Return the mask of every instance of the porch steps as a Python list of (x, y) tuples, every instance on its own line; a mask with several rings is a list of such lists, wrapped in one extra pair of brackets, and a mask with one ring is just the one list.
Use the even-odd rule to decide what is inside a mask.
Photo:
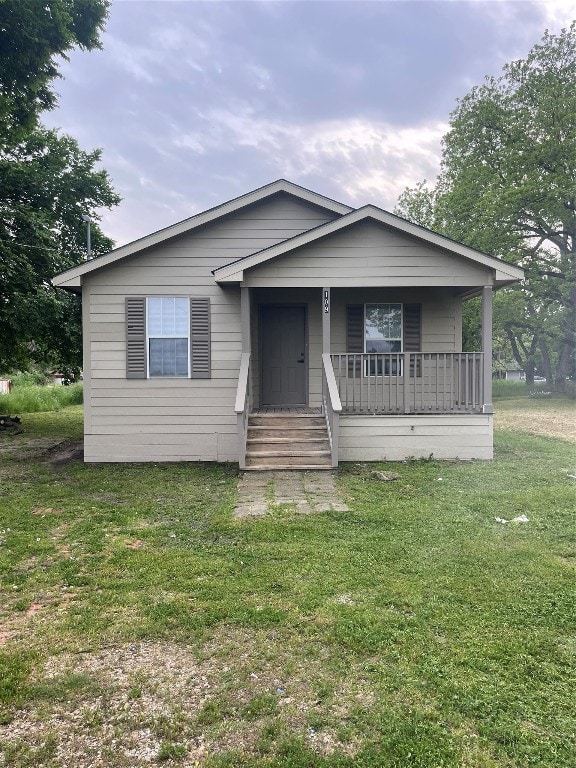
[(332, 469), (329, 440), (324, 417), (317, 414), (259, 413), (249, 415), (246, 449), (246, 469), (251, 471), (288, 469), (297, 470), (328, 470)]

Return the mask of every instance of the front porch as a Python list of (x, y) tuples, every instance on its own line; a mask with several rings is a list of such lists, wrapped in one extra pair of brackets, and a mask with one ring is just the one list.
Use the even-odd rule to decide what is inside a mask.
[[(321, 461), (328, 468), (337, 466), (340, 460), (392, 460), (410, 457), (463, 458), (492, 458), (491, 351), (491, 314), (492, 286), (483, 286), (475, 292), (482, 294), (482, 352), (423, 351), (432, 333), (405, 327), (401, 335), (402, 352), (370, 352), (340, 351), (352, 347), (353, 339), (346, 325), (350, 307), (346, 299), (374, 301), (381, 295), (389, 302), (395, 297), (407, 317), (415, 305), (406, 302), (424, 294), (403, 290), (394, 293), (380, 289), (305, 289), (298, 292), (279, 289), (264, 292), (241, 286), (241, 320), (243, 344), (235, 409), (237, 416), (239, 464), (241, 468), (250, 468), (250, 446), (254, 447), (253, 427), (256, 415), (281, 415), (289, 412), (292, 418), (321, 416), (324, 433), (315, 435), (317, 446), (307, 446), (329, 456)], [(269, 307), (304, 307), (306, 335), (304, 343), (287, 343), (287, 351), (279, 357), (294, 356), (292, 369), (306, 381), (305, 398), (298, 395), (295, 402), (267, 401), (262, 381), (266, 373), (265, 356), (270, 345), (270, 330), (262, 331), (262, 317), (269, 325)], [(287, 458), (286, 468), (300, 468), (297, 456), (302, 455), (307, 468), (314, 468), (311, 454), (301, 442), (291, 445), (294, 423), (282, 437), (282, 419), (275, 423), (274, 445), (256, 445), (262, 456), (274, 456), (275, 466), (282, 464), (282, 450)], [(444, 292), (454, 308), (451, 322), (457, 323), (461, 297), (448, 289)], [(278, 374), (279, 381), (290, 380), (291, 370), (288, 364)], [(424, 304), (424, 323), (431, 312), (428, 307), (436, 304)], [(407, 351), (410, 345), (417, 346), (418, 351)]]

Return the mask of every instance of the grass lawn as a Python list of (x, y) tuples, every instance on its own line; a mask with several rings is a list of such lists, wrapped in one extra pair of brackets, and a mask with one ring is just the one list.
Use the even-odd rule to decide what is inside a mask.
[[(149, 765), (220, 767), (251, 766), (413, 768), (567, 768), (576, 765), (575, 656), (575, 449), (571, 440), (547, 436), (546, 419), (560, 423), (573, 417), (573, 402), (508, 400), (497, 420), (496, 461), (467, 463), (412, 462), (376, 467), (400, 474), (394, 483), (375, 480), (365, 465), (344, 465), (336, 479), (351, 511), (298, 515), (287, 505), (260, 519), (233, 520), (237, 469), (218, 465), (84, 465), (80, 461), (56, 464), (50, 449), (81, 436), (81, 406), (24, 416), (25, 434), (0, 437), (0, 766), (136, 768)], [(520, 515), (527, 515), (528, 523), (498, 523)]]

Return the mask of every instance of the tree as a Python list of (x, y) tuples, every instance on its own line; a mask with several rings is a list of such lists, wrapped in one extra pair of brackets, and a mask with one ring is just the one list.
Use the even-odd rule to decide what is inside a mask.
[(51, 87), (53, 79), (59, 76), (55, 59), (77, 45), (88, 50), (100, 46), (99, 37), (108, 10), (109, 0), (0, 0), (0, 373), (16, 367), (23, 368), (33, 361), (69, 369), (79, 368), (81, 361), (80, 300), (52, 287), (50, 280), (54, 274), (81, 262), (85, 254), (86, 229), (81, 216), (88, 213), (92, 220), (92, 250), (95, 255), (109, 250), (113, 243), (100, 232), (98, 208), (116, 205), (120, 198), (113, 192), (107, 172), (97, 168), (101, 152), (83, 152), (72, 138), (41, 127), (38, 119), (41, 111), (55, 107), (56, 97)]
[(541, 44), (534, 46), (525, 59), (508, 63), (498, 79), (490, 77), (460, 100), (451, 116), (450, 130), (443, 139), (442, 171), (433, 189), (423, 183), (402, 193), (396, 211), (401, 215), (482, 250), (523, 266), (527, 272), (525, 284), (498, 295), (494, 315), (518, 363), (531, 375), (538, 363), (558, 390), (563, 388), (566, 377), (575, 373), (576, 243), (576, 22), (556, 36), (546, 32)]
[(99, 37), (108, 13), (109, 0), (6, 0), (0, 0), (0, 102), (1, 146), (14, 144), (29, 130), (35, 126), (40, 112), (55, 108), (57, 98), (51, 86), (54, 79), (60, 76), (56, 61), (57, 55), (66, 58), (66, 53), (76, 46), (88, 50), (101, 47)]
[[(94, 169), (101, 156), (98, 151), (87, 153), (82, 151), (71, 137), (58, 135), (55, 131), (37, 128), (19, 145), (0, 155), (0, 327), (2, 331), (0, 346), (0, 371), (12, 367), (25, 367), (30, 360), (74, 368), (80, 365), (79, 302), (73, 297), (51, 288), (50, 280), (53, 275), (81, 262), (85, 256), (86, 229), (81, 213), (97, 218), (96, 208), (114, 206), (120, 198), (112, 191), (106, 171)], [(98, 227), (92, 227), (92, 246), (95, 254), (110, 250), (112, 242), (102, 234)]]

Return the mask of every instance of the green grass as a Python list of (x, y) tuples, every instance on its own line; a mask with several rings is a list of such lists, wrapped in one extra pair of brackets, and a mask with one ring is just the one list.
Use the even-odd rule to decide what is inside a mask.
[(550, 389), (545, 382), (529, 385), (524, 381), (502, 380), (492, 380), (493, 397), (496, 399), (542, 396), (545, 394), (550, 394)]
[[(6, 456), (1, 462), (3, 500), (0, 521), (1, 629), (10, 633), (0, 652), (0, 752), (7, 766), (57, 765), (56, 746), (67, 732), (98, 741), (109, 768), (150, 764), (126, 757), (131, 732), (151, 734), (157, 763), (214, 766), (425, 768), (565, 768), (576, 764), (574, 707), (576, 636), (574, 617), (574, 447), (565, 441), (502, 430), (496, 436), (496, 461), (467, 463), (411, 462), (376, 466), (400, 474), (398, 481), (383, 483), (370, 476), (371, 465), (344, 465), (337, 481), (352, 511), (299, 516), (286, 509), (266, 518), (233, 521), (236, 474), (234, 466), (193, 464), (85, 465), (77, 461), (53, 470), (41, 456), (24, 462)], [(80, 407), (26, 417), (26, 436), (78, 438)], [(34, 712), (33, 742), (10, 734), (30, 720)], [(525, 513), (529, 524), (497, 523)]]
[(10, 394), (0, 394), (0, 413), (4, 415), (20, 415), (24, 413), (33, 413), (53, 411), (57, 411), (68, 406), (81, 404), (83, 399), (83, 388), (81, 383), (68, 386), (55, 385), (51, 386), (41, 386), (35, 385), (15, 387)]

